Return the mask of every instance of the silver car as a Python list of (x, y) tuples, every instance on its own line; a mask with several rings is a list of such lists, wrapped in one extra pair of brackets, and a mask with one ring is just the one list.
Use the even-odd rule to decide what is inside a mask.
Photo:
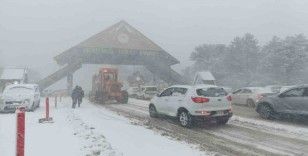
[(303, 85), (301, 86), (293, 87), (278, 94), (262, 98), (257, 104), (256, 110), (260, 115), (263, 118), (269, 119), (274, 117), (277, 115), (284, 115), (286, 114), (291, 115), (295, 115), (302, 116), (300, 115), (308, 116), (308, 85)]
[(232, 102), (233, 104), (246, 105), (250, 107), (255, 107), (257, 102), (263, 97), (266, 96), (273, 94), (273, 92), (269, 89), (268, 89), (261, 87), (246, 87), (237, 90), (232, 93)]

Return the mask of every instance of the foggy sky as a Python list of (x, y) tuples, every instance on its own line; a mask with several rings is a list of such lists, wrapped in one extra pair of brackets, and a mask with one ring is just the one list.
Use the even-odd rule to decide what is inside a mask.
[(261, 43), (268, 41), (274, 35), (282, 37), (299, 33), (308, 34), (308, 1), (300, 0), (112, 0), (108, 1), (104, 0), (13, 0), (0, 0), (0, 52), (2, 64), (13, 66), (27, 66), (40, 71), (43, 76), (55, 71), (58, 67), (52, 58), (63, 51), (77, 44), (87, 38), (97, 33), (123, 19), (146, 35), (172, 55), (181, 61), (181, 65), (176, 66), (177, 69), (184, 67), (189, 63), (189, 56), (195, 46), (204, 43), (228, 43), (236, 36), (240, 36), (247, 32), (254, 33)]

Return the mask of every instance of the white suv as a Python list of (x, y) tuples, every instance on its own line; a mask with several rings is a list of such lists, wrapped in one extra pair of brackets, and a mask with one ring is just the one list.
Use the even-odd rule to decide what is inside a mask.
[(151, 101), (149, 108), (149, 112), (151, 117), (157, 117), (160, 115), (165, 115), (177, 118), (183, 127), (192, 127), (193, 121), (197, 120), (202, 121), (210, 119), (216, 119), (218, 124), (226, 124), (232, 115), (231, 102), (231, 98), (226, 91), (222, 88), (217, 86), (211, 85), (199, 85), (195, 86), (181, 85), (176, 85), (170, 87), (166, 89), (160, 94), (154, 97)]

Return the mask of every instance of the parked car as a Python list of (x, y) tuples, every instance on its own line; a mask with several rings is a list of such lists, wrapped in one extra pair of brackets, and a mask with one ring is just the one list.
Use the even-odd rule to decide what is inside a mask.
[(182, 85), (176, 85), (170, 87), (166, 89), (160, 94), (159, 94), (152, 99), (149, 106), (149, 112), (151, 117), (157, 117), (160, 115), (165, 115), (177, 118), (181, 126), (186, 127), (191, 127), (194, 121), (201, 121), (215, 119), (218, 124), (226, 124), (232, 115), (231, 102), (231, 96), (228, 96), (228, 93), (222, 88), (217, 86), (211, 85), (198, 85), (194, 86)]
[(127, 91), (129, 95), (129, 97), (134, 98), (136, 98), (138, 95), (139, 88), (137, 87), (130, 87)]
[(154, 97), (158, 92), (158, 88), (155, 86), (144, 86), (140, 89), (142, 90), (138, 93), (138, 97), (145, 100), (148, 100)]
[(266, 96), (273, 94), (275, 94), (270, 90), (265, 88), (259, 87), (246, 87), (237, 90), (232, 93), (232, 102), (233, 104), (246, 105), (250, 107), (255, 107), (257, 102), (263, 97)]
[(257, 104), (256, 110), (260, 115), (262, 118), (269, 119), (273, 118), (278, 115), (293, 115), (302, 116), (300, 115), (308, 116), (308, 85), (303, 85), (301, 86), (293, 87), (284, 91), (281, 93), (274, 95), (262, 98)]
[(5, 87), (5, 88), (2, 95), (3, 105), (2, 104), (0, 110), (4, 112), (13, 112), (15, 111), (17, 107), (23, 106), (25, 107), (27, 111), (34, 111), (35, 108), (39, 107), (40, 101), (40, 93), (39, 88), (37, 84), (13, 84)]
[(292, 85), (288, 86), (282, 86), (280, 90), (280, 93), (285, 91), (293, 87), (296, 87), (296, 85)]

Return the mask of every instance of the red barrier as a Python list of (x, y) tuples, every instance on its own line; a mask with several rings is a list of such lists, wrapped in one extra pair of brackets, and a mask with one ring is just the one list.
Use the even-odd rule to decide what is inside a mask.
[(25, 140), (25, 108), (19, 108), (17, 111), (17, 126), (16, 137), (17, 135), (16, 140), (16, 156), (24, 156), (24, 150), (25, 144), (24, 146)]
[(49, 117), (49, 98), (47, 97), (45, 101), (46, 106), (45, 111), (46, 109), (45, 114), (45, 118), (43, 118), (39, 119), (39, 123), (53, 123), (53, 118), (51, 117)]

